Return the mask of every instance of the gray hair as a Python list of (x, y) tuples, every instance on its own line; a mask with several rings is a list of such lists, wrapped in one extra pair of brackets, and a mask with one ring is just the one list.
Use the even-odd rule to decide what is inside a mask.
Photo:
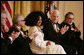
[(13, 18), (13, 24), (17, 24), (20, 18), (18, 17), (23, 15), (21, 14), (16, 14)]

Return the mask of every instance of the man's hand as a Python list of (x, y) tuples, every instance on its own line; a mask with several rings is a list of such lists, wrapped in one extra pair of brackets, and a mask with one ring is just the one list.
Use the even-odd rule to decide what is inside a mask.
[(20, 34), (20, 32), (15, 32), (14, 37), (17, 38)]
[(8, 36), (11, 37), (14, 41), (20, 34), (20, 32), (16, 32), (14, 31)]
[(75, 31), (80, 31), (80, 25), (78, 25), (75, 29)]
[(33, 33), (33, 35), (32, 33), (30, 37), (35, 37), (33, 38), (37, 37), (38, 34), (37, 33)]
[(62, 27), (60, 32), (62, 33), (60, 34), (64, 34), (69, 28), (69, 26), (64, 25), (66, 26)]

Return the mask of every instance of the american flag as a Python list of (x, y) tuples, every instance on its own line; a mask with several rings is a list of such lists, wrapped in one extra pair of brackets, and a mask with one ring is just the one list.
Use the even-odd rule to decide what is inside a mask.
[(4, 31), (5, 33), (7, 28), (8, 30), (12, 25), (12, 12), (11, 1), (1, 1), (1, 10), (5, 10), (7, 14), (5, 15), (7, 15), (6, 22), (6, 29), (4, 29)]
[(46, 5), (45, 14), (47, 14), (47, 13), (50, 9), (50, 3), (49, 5), (50, 1), (46, 1)]

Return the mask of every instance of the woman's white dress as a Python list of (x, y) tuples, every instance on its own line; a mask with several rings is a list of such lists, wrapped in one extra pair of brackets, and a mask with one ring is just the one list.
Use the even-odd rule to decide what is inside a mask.
[[(44, 35), (40, 28), (37, 28), (35, 25), (33, 28), (32, 26), (29, 30), (28, 34), (30, 38), (31, 40), (32, 38), (32, 43), (31, 41), (30, 46), (32, 53), (39, 54), (66, 54), (66, 53), (61, 45), (55, 44), (54, 42), (50, 41), (51, 45), (46, 46), (46, 44), (48, 40), (44, 41)], [(31, 36), (31, 34), (32, 34), (35, 33), (38, 35), (35, 37)], [(53, 36), (52, 35), (52, 37), (53, 37)]]

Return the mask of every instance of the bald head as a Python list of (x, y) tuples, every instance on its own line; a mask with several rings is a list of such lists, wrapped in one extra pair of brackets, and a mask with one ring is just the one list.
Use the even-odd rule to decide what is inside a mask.
[(58, 14), (59, 15), (60, 14), (59, 10), (55, 10), (52, 12), (52, 16), (54, 14)]
[(59, 20), (59, 16), (60, 14), (58, 10), (54, 10), (51, 14), (51, 18), (50, 19), (53, 23), (57, 23)]

